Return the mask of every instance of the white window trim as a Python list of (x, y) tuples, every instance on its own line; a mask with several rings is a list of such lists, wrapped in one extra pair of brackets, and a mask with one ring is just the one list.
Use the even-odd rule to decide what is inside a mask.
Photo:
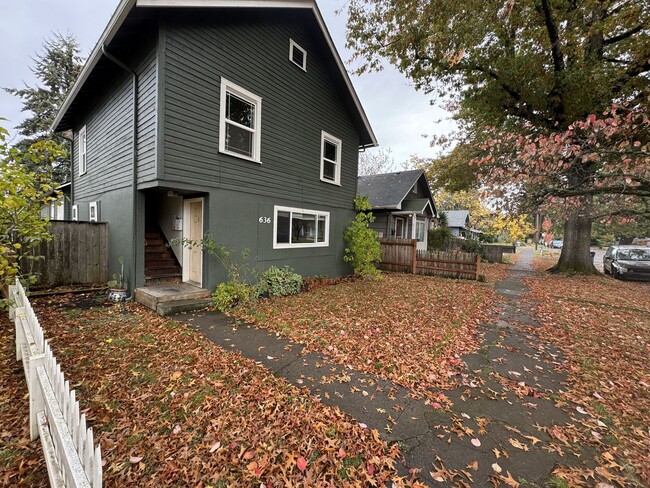
[[(273, 231), (273, 249), (289, 249), (300, 248), (323, 247), (329, 247), (330, 212), (280, 206), (274, 206)], [(319, 216), (326, 216), (325, 227), (325, 242), (303, 243), (277, 243), (277, 232), (278, 212), (282, 212), (284, 212), (309, 214)], [(290, 221), (290, 234), (291, 232), (291, 219)]]
[[(292, 63), (300, 68), (306, 72), (307, 54), (306, 50), (296, 43), (294, 40), (290, 38), (289, 59)], [(296, 49), (302, 52), (303, 56), (303, 61), (302, 65), (298, 64), (293, 58), (293, 54)]]
[(86, 124), (80, 130), (78, 135), (79, 143), (79, 175), (81, 176), (87, 173), (87, 135)]
[(78, 221), (78, 204), (74, 204), (76, 205), (72, 205), (71, 210), (71, 220), (74, 221)]
[[(419, 243), (420, 242), (424, 242), (426, 239), (426, 221), (418, 220), (416, 220), (415, 225), (416, 223), (415, 230), (415, 239), (417, 239)], [(421, 227), (422, 231), (422, 239), (418, 239), (418, 231)]]
[[(342, 141), (334, 136), (324, 131), (321, 131), (321, 148), (320, 171), (320, 180), (323, 182), (340, 186), (341, 166)], [(324, 177), (324, 164), (325, 160), (324, 151), (324, 146), (325, 140), (337, 146), (337, 161), (326, 160), (336, 164), (335, 173), (335, 180), (333, 181)]]
[[(92, 201), (94, 202), (89, 202), (89, 221), (94, 222), (98, 222), (99, 220), (99, 206), (97, 201)], [(93, 211), (92, 213), (93, 207), (95, 210), (95, 216), (93, 219)]]
[[(219, 151), (225, 154), (261, 164), (260, 158), (261, 140), (261, 120), (262, 98), (221, 77), (220, 106), (219, 137)], [(254, 130), (231, 121), (228, 122), (240, 128), (253, 132), (253, 155), (251, 157), (227, 150), (225, 146), (226, 138), (226, 95), (227, 91), (246, 100), (255, 106), (255, 111)]]

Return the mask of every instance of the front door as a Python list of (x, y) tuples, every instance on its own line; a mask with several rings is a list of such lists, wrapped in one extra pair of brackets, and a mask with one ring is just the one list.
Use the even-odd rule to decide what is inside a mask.
[[(200, 241), (203, 237), (203, 199), (185, 200), (185, 218), (186, 223), (184, 235), (185, 238), (194, 241)], [(202, 284), (202, 251), (200, 246), (186, 246), (183, 251), (183, 280), (191, 282), (201, 286)]]

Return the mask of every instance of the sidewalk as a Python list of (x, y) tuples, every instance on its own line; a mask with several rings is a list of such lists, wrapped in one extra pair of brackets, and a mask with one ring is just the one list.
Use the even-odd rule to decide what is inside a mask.
[(413, 397), (410, 391), (391, 382), (330, 362), (322, 355), (313, 353), (303, 354), (301, 345), (279, 337), (265, 330), (236, 322), (216, 312), (177, 315), (173, 318), (198, 330), (215, 343), (226, 349), (233, 348), (298, 386), (305, 387), (325, 404), (338, 407), (371, 429), (377, 429), (388, 442), (399, 442), (407, 465), (400, 467), (401, 474), (408, 475), (410, 469), (420, 470), (418, 477), (428, 485), (445, 486), (439, 482), (463, 482), (472, 486), (493, 486), (489, 479), (506, 484), (516, 481), (531, 486), (544, 486), (556, 464), (589, 463), (592, 456), (588, 449), (575, 446), (570, 450), (546, 433), (555, 425), (568, 423), (572, 420), (549, 399), (539, 398), (540, 393), (552, 397), (562, 390), (564, 377), (555, 370), (563, 359), (558, 351), (543, 347), (519, 325), (537, 326), (533, 314), (519, 303), (519, 297), (527, 292), (521, 280), (531, 272), (532, 250), (523, 248), (517, 264), (506, 279), (496, 285), (497, 293), (505, 298), (496, 323), (485, 324), (480, 328), (484, 338), (481, 351), (463, 358), (467, 366), (467, 373), (458, 378), (458, 386), (443, 393), (454, 403), (450, 411)]

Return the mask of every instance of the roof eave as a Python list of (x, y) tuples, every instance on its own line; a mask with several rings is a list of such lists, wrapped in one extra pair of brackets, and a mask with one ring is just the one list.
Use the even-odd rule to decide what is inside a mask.
[(57, 132), (59, 125), (73, 102), (89, 76), (100, 59), (102, 54), (102, 46), (110, 42), (113, 38), (134, 6), (135, 6), (138, 0), (122, 0), (116, 9), (99, 39), (85, 64), (58, 112), (50, 128), (51, 132)]
[(109, 43), (118, 31), (131, 10), (135, 7), (236, 7), (261, 8), (311, 8), (324, 36), (327, 44), (339, 69), (370, 139), (371, 144), (360, 144), (360, 147), (373, 147), (378, 146), (378, 142), (348, 74), (335, 46), (315, 0), (122, 0), (114, 13), (69, 93), (51, 126), (51, 131), (56, 132), (70, 106), (73, 102), (102, 55), (102, 46)]

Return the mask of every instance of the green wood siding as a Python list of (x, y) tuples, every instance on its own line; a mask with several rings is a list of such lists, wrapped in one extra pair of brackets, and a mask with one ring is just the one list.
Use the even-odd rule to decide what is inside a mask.
[[(104, 94), (99, 102), (84, 120), (79, 123), (75, 130), (73, 171), (75, 203), (92, 200), (98, 195), (110, 190), (126, 187), (131, 184), (132, 142), (132, 78), (124, 74), (115, 80), (113, 88)], [(87, 144), (87, 172), (83, 175), (79, 176), (79, 147), (78, 132), (86, 124)]]
[(157, 59), (156, 52), (153, 48), (143, 61), (138, 70), (139, 81), (138, 88), (138, 183), (150, 181), (156, 178), (157, 132)]
[[(74, 131), (73, 172), (75, 202), (80, 201), (90, 201), (105, 192), (126, 187), (132, 185), (133, 139), (133, 76), (116, 67), (112, 80), (83, 118), (78, 121)], [(138, 181), (142, 182), (155, 179), (156, 171), (157, 103), (157, 63), (156, 48), (153, 43), (148, 43), (147, 47), (143, 47), (131, 56), (135, 59), (127, 60), (127, 64), (135, 66), (138, 78)], [(85, 175), (79, 175), (79, 147), (78, 132), (85, 124), (87, 131), (87, 171)]]
[[(261, 11), (236, 10), (175, 12), (165, 19), (163, 54), (164, 59), (163, 102), (163, 154), (158, 155), (162, 171), (161, 177), (168, 181), (192, 183), (285, 199), (302, 201), (307, 208), (311, 204), (351, 208), (356, 191), (358, 135), (345, 105), (343, 87), (328, 51), (313, 20), (306, 20), (299, 14), (267, 10)], [(221, 76), (262, 98), (261, 165), (218, 152), (220, 84)], [(343, 140), (341, 187), (320, 181), (321, 130)], [(288, 59), (290, 37), (307, 51), (307, 73)]]

